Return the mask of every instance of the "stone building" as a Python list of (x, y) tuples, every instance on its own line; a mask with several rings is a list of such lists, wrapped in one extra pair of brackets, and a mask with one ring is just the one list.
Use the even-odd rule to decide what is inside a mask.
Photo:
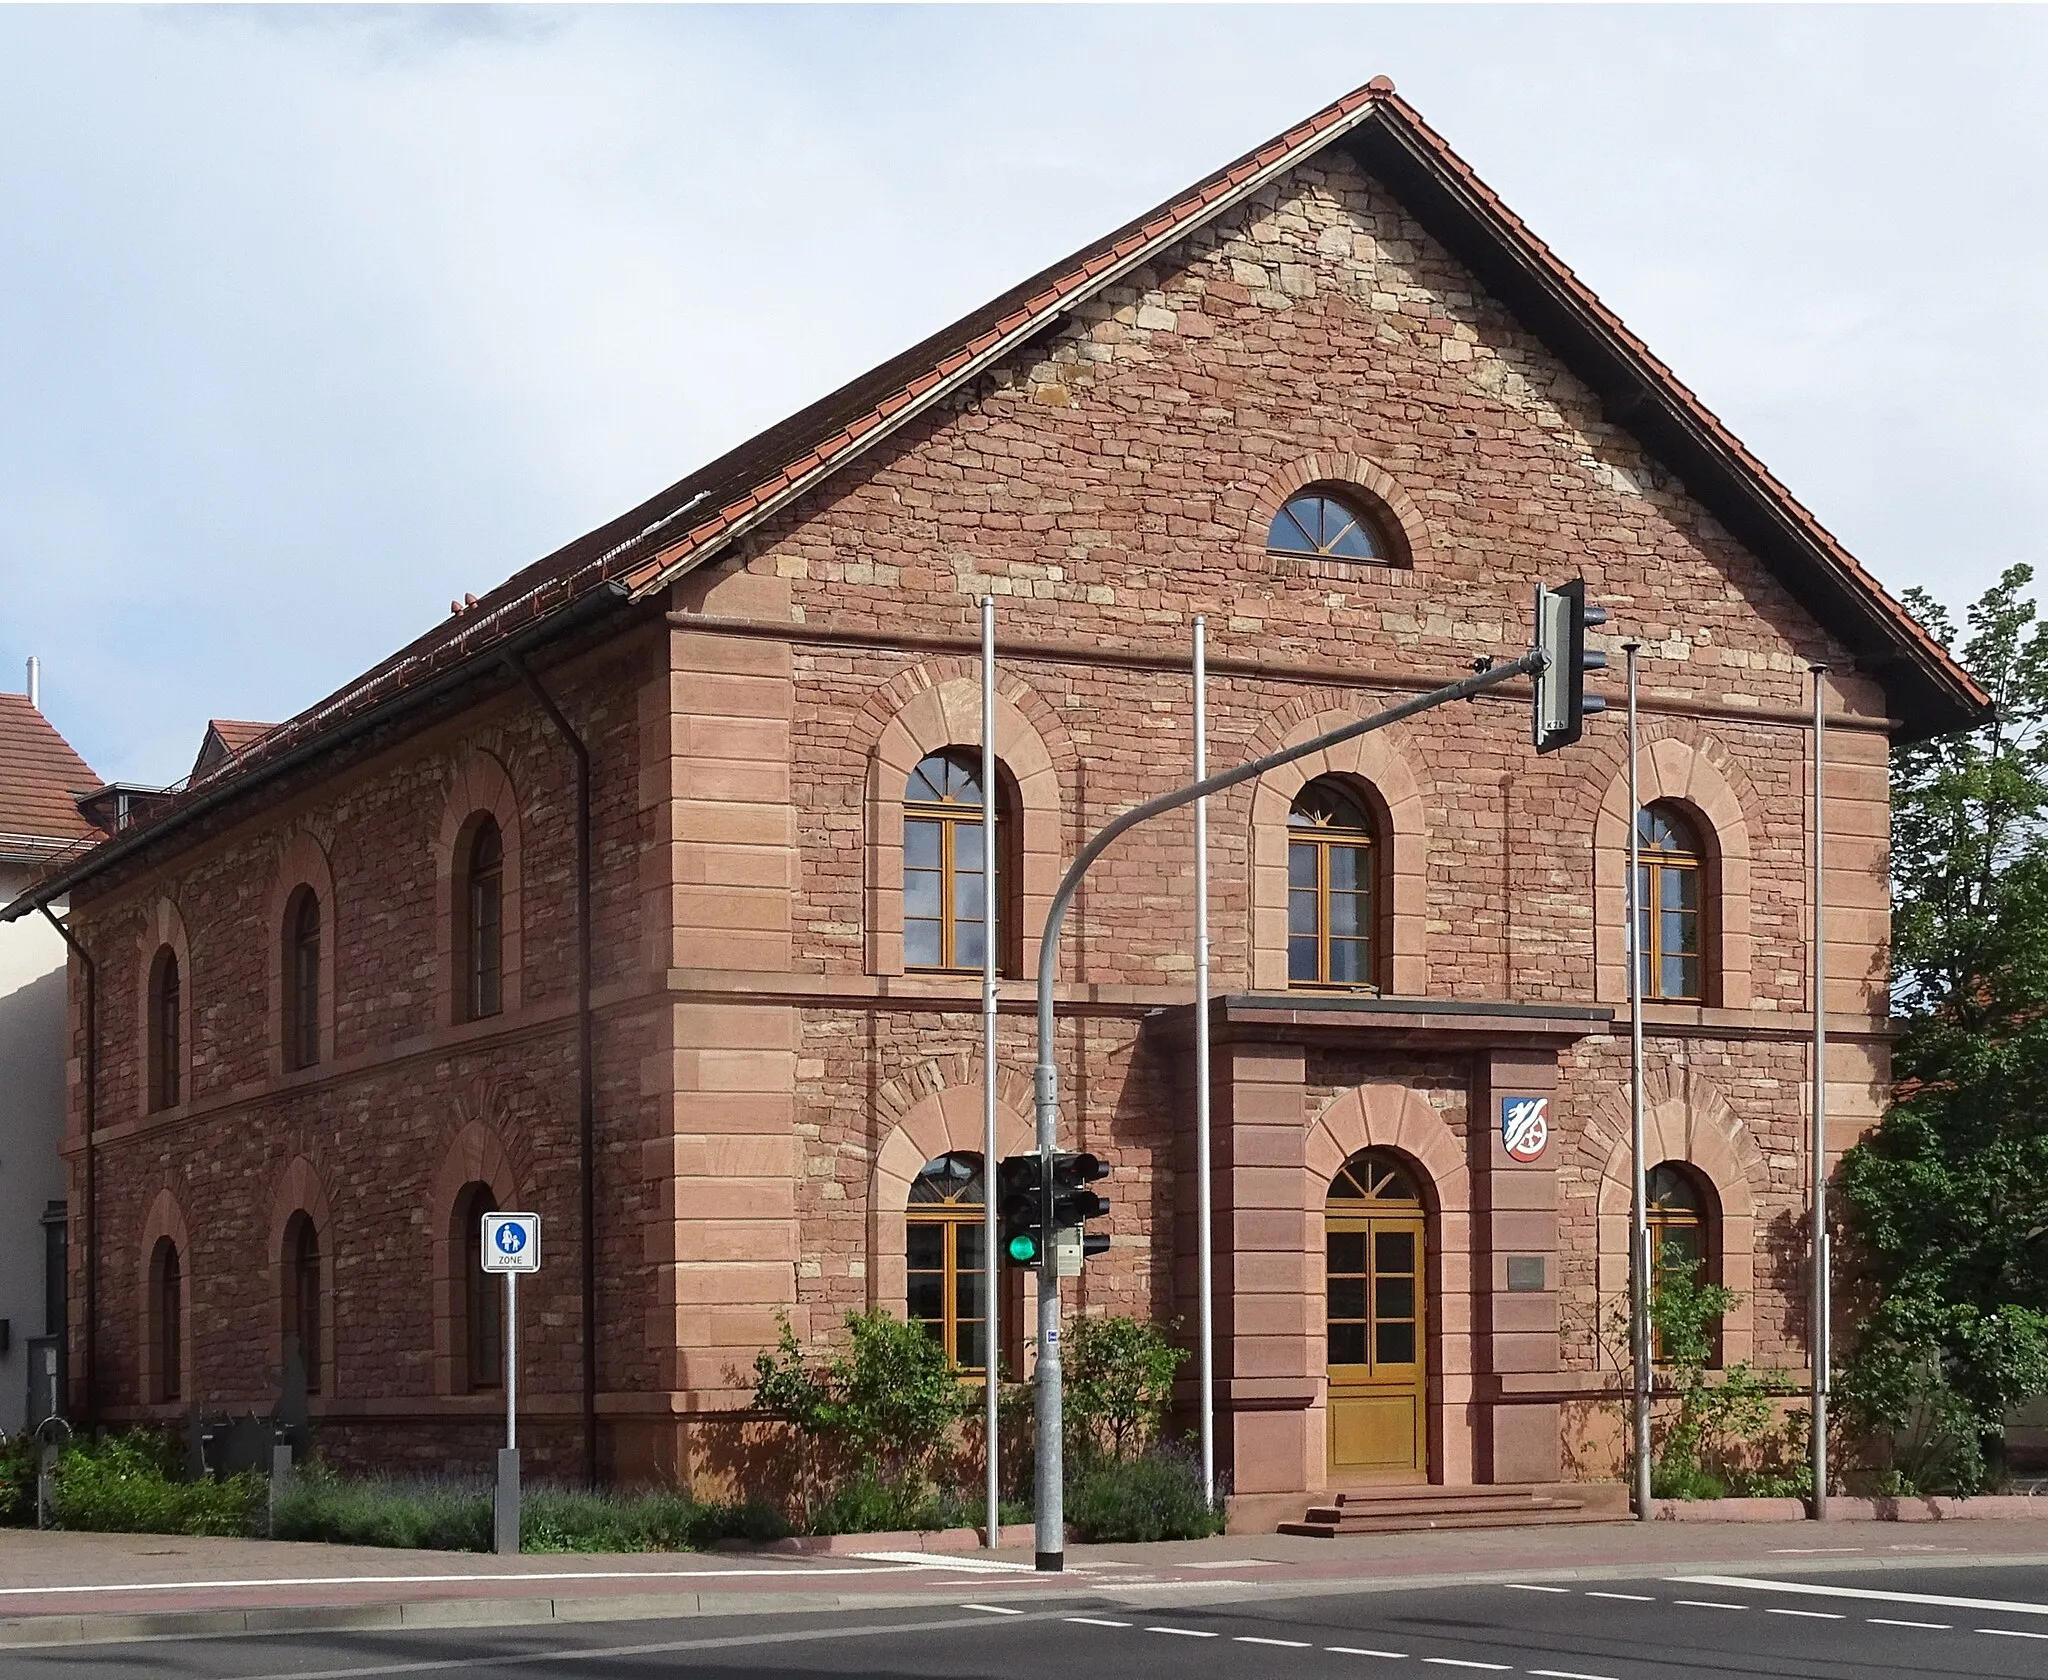
[[(1356, 93), (498, 587), (338, 694), (206, 767), (174, 800), (48, 876), (94, 966), (93, 1008), (73, 985), (74, 1367), (110, 1419), (267, 1404), (297, 1357), (330, 1454), (482, 1464), (502, 1401), (496, 1305), (475, 1272), (476, 1215), (496, 1205), (541, 1212), (546, 1263), (522, 1296), (524, 1436), (552, 1466), (715, 1480), (744, 1472), (744, 1373), (785, 1315), (808, 1337), (869, 1303), (922, 1317), (968, 1365), (983, 1359), (974, 1266), (981, 1120), (977, 601), (1000, 603), (999, 1100), (1007, 1152), (1027, 1143), (1031, 989), (1041, 919), (1063, 863), (1109, 817), (1187, 776), (1190, 620), (1208, 617), (1212, 764), (1272, 750), (1525, 645), (1533, 584), (1579, 574), (1643, 651), (1649, 1086), (1659, 1225), (1743, 1295), (1721, 1335), (1724, 1357), (1803, 1364), (1802, 1125), (1809, 1031), (1810, 664), (1829, 665), (1828, 1074), (1837, 1147), (1873, 1120), (1886, 1092), (1887, 745), (1973, 724), (1986, 696), (1382, 81)], [(1545, 1482), (1598, 1471), (1589, 1408), (1613, 1378), (1601, 1325), (1622, 1299), (1628, 1174), (1623, 890), (1629, 811), (1619, 720), (1538, 759), (1520, 687), (1356, 741), (1212, 803), (1220, 1458), (1240, 1494), (1390, 1481)], [(1136, 832), (1097, 868), (1068, 927), (1058, 1000), (1065, 1138), (1112, 1161), (1112, 1251), (1089, 1265), (1081, 1306), (1192, 1322), (1191, 825), (1183, 815)], [(1548, 1145), (1518, 1161), (1501, 1141), (1504, 1100), (1548, 1098)]]

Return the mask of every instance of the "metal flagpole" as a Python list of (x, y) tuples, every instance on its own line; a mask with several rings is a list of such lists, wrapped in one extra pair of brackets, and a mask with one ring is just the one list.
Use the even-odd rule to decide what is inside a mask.
[[(1204, 1498), (1211, 1506), (1215, 1501), (1213, 1265), (1211, 1162), (1210, 1024), (1209, 1020), (1210, 962), (1206, 797), (1194, 801), (1195, 849), (1195, 1123), (1196, 1127), (1199, 1381), (1199, 1428)], [(1206, 732), (1206, 653), (1205, 618), (1194, 619), (1193, 678), (1194, 778), (1198, 782), (1207, 777)]]
[(1813, 1518), (1826, 1518), (1828, 1497), (1828, 1456), (1827, 1439), (1831, 1352), (1831, 1265), (1827, 1224), (1826, 995), (1824, 874), (1824, 697), (1829, 666), (1819, 662), (1809, 666), (1813, 677), (1813, 773), (1812, 980), (1813, 1008), (1811, 1161), (1812, 1165), (1811, 1249), (1813, 1270), (1811, 1315)]
[(1640, 799), (1638, 781), (1638, 642), (1624, 642), (1627, 665), (1627, 746), (1630, 819), (1628, 828), (1625, 955), (1628, 963), (1628, 997), (1631, 1027), (1631, 1200), (1629, 1281), (1632, 1409), (1634, 1449), (1634, 1499), (1638, 1521), (1651, 1519), (1651, 1408), (1653, 1373), (1650, 1314), (1651, 1257), (1647, 1213), (1647, 1182), (1643, 1028), (1643, 957), (1644, 907), (1641, 901), (1640, 841)]
[(997, 900), (996, 757), (994, 741), (994, 674), (995, 602), (989, 595), (981, 603), (982, 661), (982, 865), (984, 1113), (983, 1190), (984, 1301), (983, 1346), (986, 1483), (985, 1545), (993, 1550), (1000, 1542), (998, 1413), (999, 1409), (1000, 1292), (999, 1225), (995, 1191), (998, 1156), (997, 1115)]

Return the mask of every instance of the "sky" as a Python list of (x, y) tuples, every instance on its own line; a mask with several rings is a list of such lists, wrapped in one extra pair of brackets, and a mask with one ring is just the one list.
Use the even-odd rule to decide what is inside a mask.
[(209, 716), (278, 721), (308, 706), (508, 574), (1342, 94), (1381, 73), (1883, 582), (1963, 605), (2012, 563), (2036, 561), (2048, 515), (2047, 172), (2048, 8), (1163, 6), (1128, 7), (0, 8), (0, 687), (20, 688), (26, 655), (42, 658), (44, 709), (103, 777), (166, 784), (187, 773)]

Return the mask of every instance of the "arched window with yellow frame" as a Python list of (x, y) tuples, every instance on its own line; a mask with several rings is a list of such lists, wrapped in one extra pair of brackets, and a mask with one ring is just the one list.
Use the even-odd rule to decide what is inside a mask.
[(1705, 854), (1693, 821), (1672, 804), (1658, 802), (1638, 813), (1638, 942), (1642, 995), (1651, 1000), (1694, 1002), (1705, 1001)]
[(984, 1229), (986, 1186), (980, 1153), (950, 1152), (927, 1162), (910, 1188), (906, 1209), (906, 1318), (923, 1326), (961, 1371), (980, 1377), (986, 1366), (987, 1328)]
[[(905, 792), (903, 835), (903, 930), (905, 967), (912, 970), (979, 971), (984, 963), (983, 798), (980, 750), (954, 747), (927, 756), (911, 773)], [(997, 953), (1002, 954), (1002, 885), (1009, 843), (999, 796), (994, 847), (998, 886)]]
[[(1714, 1284), (1717, 1258), (1714, 1241), (1715, 1207), (1712, 1191), (1691, 1166), (1667, 1161), (1652, 1167), (1646, 1177), (1648, 1238), (1651, 1258), (1651, 1288), (1657, 1290), (1672, 1267), (1691, 1267), (1696, 1284)], [(1661, 1337), (1653, 1330), (1653, 1358), (1665, 1359)]]
[(1289, 815), (1288, 973), (1290, 987), (1356, 990), (1376, 989), (1379, 975), (1378, 839), (1364, 801), (1349, 787), (1332, 776), (1309, 782), (1294, 802)]

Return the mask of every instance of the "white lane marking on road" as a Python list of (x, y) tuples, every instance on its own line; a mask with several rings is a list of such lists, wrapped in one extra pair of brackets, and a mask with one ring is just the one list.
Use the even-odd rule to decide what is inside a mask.
[(1583, 1596), (1621, 1601), (1652, 1603), (1657, 1602), (1653, 1596), (1618, 1592), (1588, 1590)]
[(853, 1555), (866, 1561), (912, 1565), (930, 1569), (961, 1570), (972, 1572), (1007, 1573), (1015, 1572), (1034, 1573), (1034, 1565), (982, 1558), (911, 1552), (873, 1552)]
[(1673, 1602), (1679, 1606), (1710, 1608), (1735, 1611), (1746, 1610), (1748, 1606), (1717, 1601), (1701, 1601), (1685, 1599), (1678, 1599)]
[(961, 1603), (958, 1608), (1000, 1615), (1021, 1615), (1027, 1612), (1013, 1607), (975, 1603)]
[[(665, 1582), (699, 1579), (887, 1574), (948, 1567), (930, 1554), (903, 1554), (917, 1559), (890, 1569), (795, 1565), (767, 1568), (526, 1572), (479, 1572), (475, 1573), (168, 1581), (0, 1587), (0, 1596), (186, 1591), (204, 1588), (222, 1590), (290, 1588), (638, 1580)], [(1002, 1564), (998, 1568), (1028, 1570), (1033, 1566)]]
[(1672, 1578), (1676, 1583), (1739, 1588), (1747, 1590), (1988, 1611), (2048, 1616), (2048, 1603), (1986, 1599), (1863, 1588), (1855, 1588), (1783, 1581), (1762, 1577), (1705, 1576)]
[(1505, 1583), (1510, 1589), (1555, 1594), (1567, 1594), (1571, 1589), (1551, 1585), (1516, 1583)]
[(1876, 1617), (1867, 1618), (1868, 1625), (1875, 1625), (1926, 1630), (1947, 1631), (1952, 1630), (1952, 1624), (1947, 1624)]
[(2020, 1630), (1981, 1628), (1973, 1631), (1982, 1634), (2043, 1640), (2048, 1640), (2048, 1633)]
[(1548, 1680), (1614, 1680), (1614, 1677), (1601, 1676), (1569, 1671), (1531, 1670), (1529, 1674)]
[(1215, 1638), (1219, 1636), (1216, 1632), (1161, 1625), (1159, 1626), (1148, 1626), (1144, 1631), (1178, 1636), (1204, 1638)]
[(1294, 1649), (1312, 1649), (1310, 1642), (1254, 1636), (1234, 1636), (1234, 1642)]
[(1109, 1628), (1126, 1629), (1134, 1626), (1130, 1622), (1110, 1619), (1084, 1616), (1070, 1616), (1062, 1619), (1068, 1623)]
[(1426, 1657), (1421, 1660), (1426, 1664), (1495, 1672), (1512, 1672), (1510, 1665), (1444, 1657)]
[(1396, 1660), (1406, 1660), (1407, 1654), (1378, 1649), (1336, 1646), (1322, 1648), (1327, 1652), (1335, 1654), (1349, 1654)]
[(1828, 1619), (1841, 1620), (1846, 1618), (1842, 1613), (1824, 1612), (1784, 1607), (1765, 1607), (1765, 1613), (1786, 1616), (1814, 1619)]

